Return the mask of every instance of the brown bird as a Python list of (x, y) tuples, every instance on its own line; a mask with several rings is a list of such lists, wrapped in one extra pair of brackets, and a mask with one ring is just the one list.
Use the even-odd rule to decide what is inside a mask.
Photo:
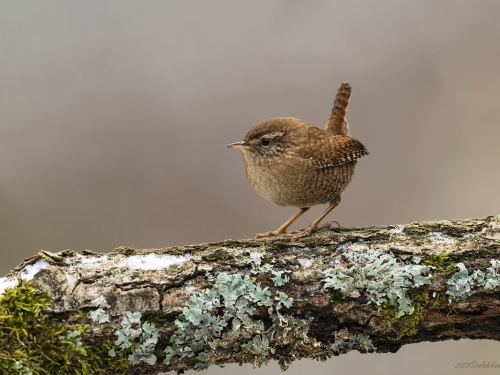
[[(328, 121), (324, 130), (296, 118), (286, 117), (266, 119), (248, 130), (243, 141), (232, 143), (225, 147), (242, 149), (246, 167), (246, 174), (252, 188), (266, 199), (281, 206), (290, 206), (299, 207), (300, 211), (275, 231), (255, 235), (257, 238), (281, 235), (290, 236), (295, 239), (304, 237), (330, 224), (318, 226), (322, 219), (340, 203), (342, 194), (351, 182), (358, 159), (369, 154), (363, 144), (351, 137), (346, 118), (347, 107), (352, 86), (344, 82), (339, 89)], [(304, 230), (286, 233), (287, 228), (313, 205), (329, 203), (328, 208)]]

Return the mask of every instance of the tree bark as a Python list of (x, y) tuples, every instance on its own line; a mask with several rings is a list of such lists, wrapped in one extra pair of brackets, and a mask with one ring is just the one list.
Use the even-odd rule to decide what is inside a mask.
[[(383, 352), (396, 352), (403, 344), (464, 338), (500, 340), (500, 261), (500, 217), (488, 217), (483, 219), (423, 222), (394, 226), (325, 229), (296, 243), (284, 238), (236, 240), (160, 249), (137, 250), (121, 246), (108, 254), (67, 251), (56, 253), (43, 251), (25, 261), (0, 281), (0, 285), (12, 286), (22, 278), (33, 281), (36, 290), (49, 294), (53, 304), (44, 311), (64, 323), (77, 314), (79, 324), (90, 323), (82, 339), (85, 344), (109, 339), (115, 351), (100, 354), (126, 358), (132, 361), (127, 370), (127, 374), (156, 374), (163, 371), (207, 368), (210, 364), (249, 363), (259, 366), (271, 360), (278, 360), (283, 369), (295, 359), (308, 357), (322, 360), (352, 350)], [(128, 340), (131, 346), (122, 345)]]

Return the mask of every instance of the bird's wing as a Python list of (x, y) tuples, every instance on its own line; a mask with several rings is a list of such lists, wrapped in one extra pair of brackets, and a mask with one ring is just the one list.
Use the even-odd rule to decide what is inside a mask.
[(362, 143), (348, 136), (342, 136), (338, 135), (325, 137), (320, 141), (318, 146), (313, 149), (303, 149), (301, 155), (302, 157), (310, 162), (312, 166), (319, 168), (324, 168), (342, 165), (356, 160), (364, 156), (369, 154), (367, 150)]

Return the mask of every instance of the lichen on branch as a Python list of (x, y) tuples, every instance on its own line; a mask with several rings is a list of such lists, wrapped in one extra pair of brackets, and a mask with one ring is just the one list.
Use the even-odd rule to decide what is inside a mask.
[(294, 243), (287, 239), (237, 240), (162, 249), (137, 250), (121, 247), (108, 254), (67, 251), (56, 253), (43, 251), (28, 259), (0, 281), (0, 369), (21, 374), (45, 374), (48, 368), (40, 353), (44, 353), (57, 373), (92, 373), (98, 368), (106, 373), (153, 374), (163, 371), (193, 369), (202, 370), (213, 364), (250, 363), (257, 367), (276, 359), (285, 370), (298, 357), (322, 360), (353, 350), (364, 352), (394, 351), (408, 343), (470, 337), (500, 340), (497, 328), (500, 322), (500, 220), (497, 216), (482, 219), (414, 223), (387, 227), (343, 228), (324, 230)]

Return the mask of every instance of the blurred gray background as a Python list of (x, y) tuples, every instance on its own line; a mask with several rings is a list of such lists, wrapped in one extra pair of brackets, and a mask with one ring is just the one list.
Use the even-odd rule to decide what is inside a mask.
[[(267, 117), (294, 116), (323, 128), (340, 81), (348, 81), (353, 87), (348, 117), (353, 136), (363, 142), (372, 154), (359, 162), (357, 173), (340, 206), (327, 218), (348, 226), (406, 223), (419, 220), (482, 217), (500, 213), (499, 187), (500, 135), (500, 1), (487, 1), (193, 1), (76, 1), (0, 1), (0, 276), (6, 273), (24, 259), (42, 249), (54, 252), (67, 249), (107, 252), (121, 245), (137, 248), (163, 247), (245, 237), (277, 228), (296, 211), (292, 208), (279, 208), (254, 193), (246, 179), (241, 152), (223, 147), (242, 138), (248, 128)], [(456, 362), (487, 361), (500, 363), (500, 342), (462, 341), (405, 346), (397, 354), (367, 355), (352, 353), (321, 363), (303, 361), (293, 364), (287, 374), (318, 373), (424, 374), (499, 374), (499, 369), (455, 369)], [(251, 366), (214, 368), (208, 373), (273, 374), (280, 372), (276, 364), (254, 371)], [(303, 228), (324, 209), (318, 206), (300, 219), (294, 228)]]

